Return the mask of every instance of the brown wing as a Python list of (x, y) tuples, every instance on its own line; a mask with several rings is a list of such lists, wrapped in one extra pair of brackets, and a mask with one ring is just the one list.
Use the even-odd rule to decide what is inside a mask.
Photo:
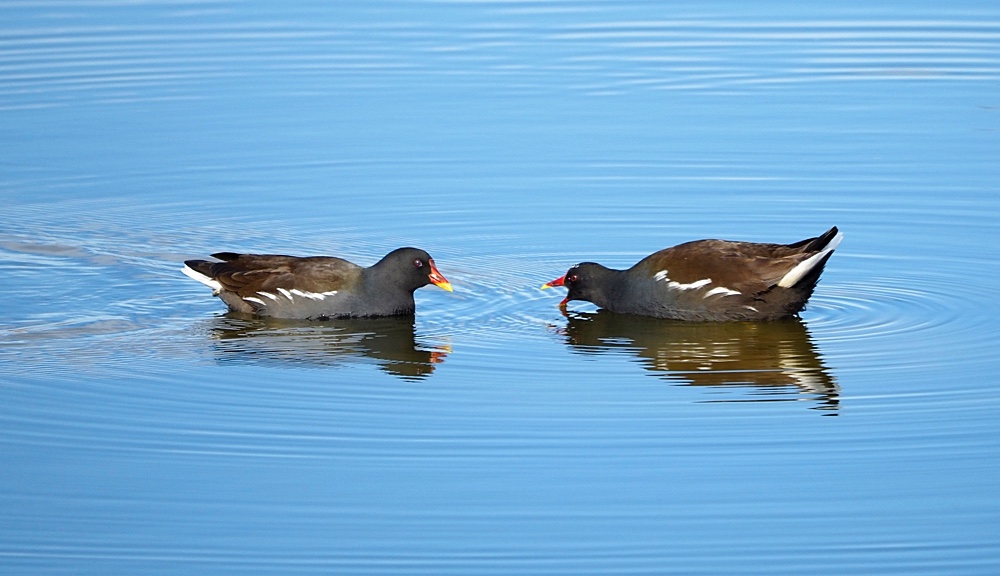
[(198, 271), (219, 281), (224, 289), (235, 293), (242, 297), (253, 296), (259, 292), (274, 292), (279, 288), (319, 293), (350, 288), (358, 281), (362, 268), (348, 261), (332, 257), (297, 257), (281, 255), (267, 255), (219, 253), (212, 256), (225, 261), (216, 263), (204, 262)]
[(711, 278), (713, 286), (721, 286), (748, 294), (759, 292), (771, 287), (800, 262), (812, 254), (803, 251), (805, 244), (789, 245), (766, 243), (739, 242), (720, 240), (701, 240), (686, 243), (654, 253), (636, 264), (636, 268), (641, 267), (651, 276), (665, 270), (670, 280), (682, 283), (692, 283)]

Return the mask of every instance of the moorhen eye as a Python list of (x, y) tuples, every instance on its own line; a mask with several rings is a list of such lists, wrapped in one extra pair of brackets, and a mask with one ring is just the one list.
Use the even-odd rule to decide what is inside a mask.
[(415, 268), (419, 268), (423, 267), (424, 264), (423, 263), (420, 259), (415, 259), (413, 263), (413, 264)]
[(569, 276), (568, 276), (565, 281), (568, 282), (577, 282), (578, 280), (578, 276), (574, 274)]

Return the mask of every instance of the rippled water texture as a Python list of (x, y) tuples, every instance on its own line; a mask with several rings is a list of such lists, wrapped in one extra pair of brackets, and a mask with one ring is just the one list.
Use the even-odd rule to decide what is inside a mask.
[[(15, 574), (333, 573), (342, 574), (1000, 574), (1000, 408), (996, 284), (1000, 264), (1000, 11), (989, 2), (788, 4), (564, 2), (41, 2), (0, 3), (0, 423), (0, 572)], [(835, 226), (846, 234), (801, 318), (762, 324), (688, 324), (616, 315), (577, 301), (560, 312), (561, 291), (538, 288), (583, 260), (623, 269), (660, 248), (703, 237), (792, 243)], [(415, 318), (290, 322), (239, 317), (179, 271), (183, 261), (221, 251), (336, 255), (366, 266), (403, 244), (427, 249), (456, 290), (420, 289)]]

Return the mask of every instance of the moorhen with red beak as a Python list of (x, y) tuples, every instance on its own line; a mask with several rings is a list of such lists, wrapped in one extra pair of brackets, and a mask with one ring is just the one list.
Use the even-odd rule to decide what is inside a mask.
[(801, 311), (810, 297), (829, 258), (842, 239), (842, 234), (834, 227), (820, 236), (789, 244), (755, 243), (709, 239), (689, 242), (653, 253), (626, 270), (615, 270), (596, 263), (586, 262), (572, 266), (564, 276), (545, 284), (542, 288), (565, 286), (569, 291), (561, 306), (572, 300), (588, 301), (613, 312), (689, 321), (749, 321), (772, 320), (795, 315)]
[(370, 267), (365, 268), (339, 258), (322, 256), (306, 257), (274, 255), (240, 254), (228, 252), (215, 253), (212, 257), (222, 261), (188, 260), (182, 270), (188, 276), (212, 288), (213, 294), (220, 297), (233, 312), (288, 319), (325, 319), (337, 317), (365, 317), (411, 315), (415, 310), (413, 292), (430, 283), (452, 292), (451, 284), (440, 274), (428, 253), (417, 248), (398, 248)]

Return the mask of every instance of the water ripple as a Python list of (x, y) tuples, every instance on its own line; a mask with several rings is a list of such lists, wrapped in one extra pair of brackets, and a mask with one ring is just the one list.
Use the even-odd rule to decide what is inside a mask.
[[(841, 282), (821, 285), (807, 312), (810, 326), (821, 336), (823, 346), (841, 358), (846, 368), (874, 373), (885, 371), (917, 371), (933, 367), (939, 370), (972, 369), (971, 365), (987, 361), (991, 354), (989, 340), (982, 336), (993, 330), (987, 311), (995, 305), (971, 284), (954, 282), (956, 277), (948, 274), (946, 268), (939, 265), (932, 273), (900, 273), (891, 277), (874, 276), (863, 282)], [(983, 310), (983, 314), (969, 314), (976, 308)], [(922, 354), (914, 355), (913, 350), (924, 350)], [(926, 269), (933, 268), (928, 261)]]
[[(486, 8), (464, 26), (413, 15), (395, 17), (372, 11), (368, 24), (257, 19), (243, 14), (240, 21), (207, 25), (197, 17), (177, 17), (167, 22), (150, 17), (133, 25), (101, 23), (55, 27), (27, 22), (0, 37), (0, 110), (67, 104), (77, 99), (103, 101), (203, 98), (206, 85), (250, 83), (280, 93), (284, 84), (297, 84), (299, 92), (327, 93), (408, 84), (415, 86), (498, 87), (533, 93), (566, 90), (605, 94), (645, 90), (749, 90), (790, 83), (860, 80), (938, 79), (994, 80), (1000, 70), (1000, 30), (993, 22), (976, 19), (954, 20), (723, 21), (694, 19), (631, 21), (598, 20), (598, 14), (557, 12), (535, 21), (531, 15)], [(746, 65), (764, 60), (769, 66)]]
[[(996, 7), (906, 6), (906, 18), (878, 18), (901, 6), (508, 1), (234, 3), (227, 0), (41, 1), (0, 4), (0, 117), (7, 139), (0, 177), (0, 274), (4, 304), (0, 336), (0, 443), (4, 462), (0, 556), (11, 573), (255, 572), (459, 573), (856, 572), (996, 572), (997, 318), (996, 78), (1000, 76), (1000, 34)], [(560, 314), (561, 291), (538, 289), (581, 259), (624, 267), (656, 249), (704, 236), (791, 242), (836, 224), (847, 234), (801, 320), (762, 324), (686, 324), (617, 316), (577, 302)], [(318, 323), (279, 322), (235, 317), (204, 287), (179, 274), (180, 262), (222, 250), (338, 255), (366, 266), (401, 244), (427, 248), (457, 290), (420, 289), (416, 318)]]

